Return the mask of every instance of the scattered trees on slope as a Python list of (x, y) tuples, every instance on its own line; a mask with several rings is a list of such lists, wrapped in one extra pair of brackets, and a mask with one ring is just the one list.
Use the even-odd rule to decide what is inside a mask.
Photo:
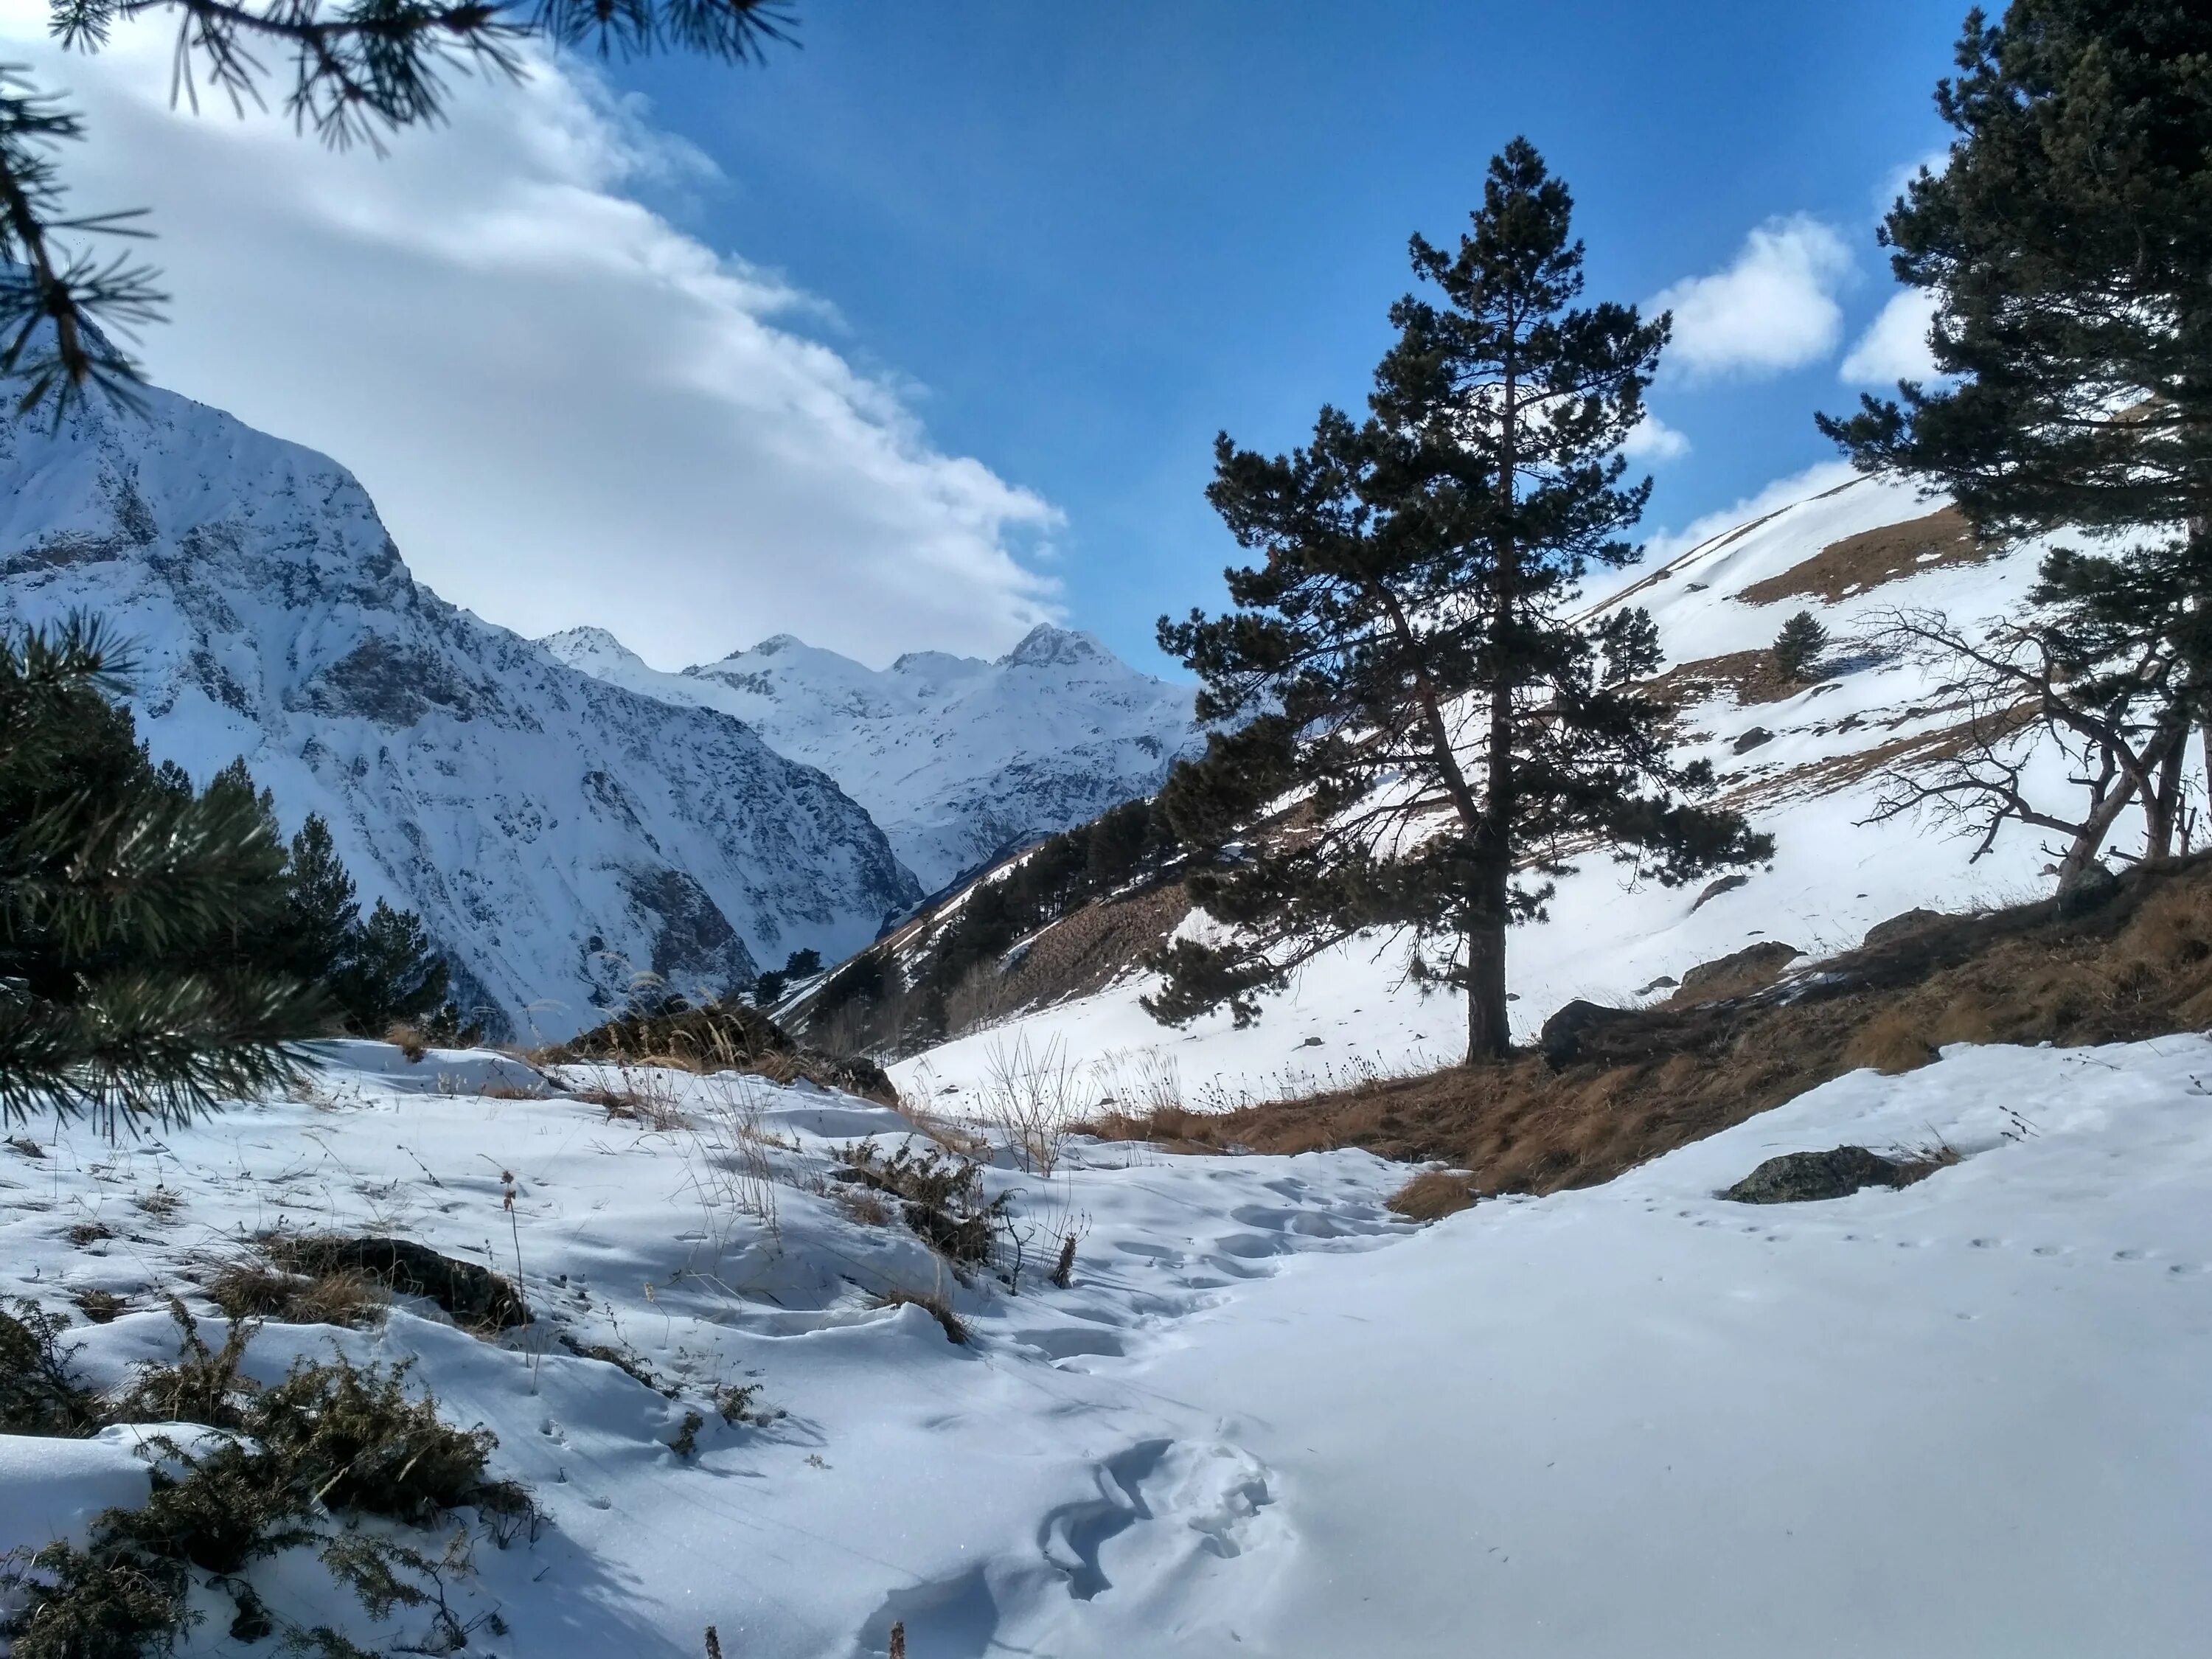
[(1218, 725), (1204, 757), (1179, 767), (1160, 799), (1186, 840), (1220, 848), (1272, 802), (1297, 800), (1299, 826), (1215, 860), (1190, 878), (1196, 902), (1232, 931), (1224, 943), (1179, 939), (1153, 958), (1167, 982), (1146, 1006), (1170, 1023), (1227, 1004), (1243, 1022), (1299, 963), (1358, 932), (1383, 927), (1411, 932), (1414, 975), (1465, 990), (1470, 1060), (1507, 1051), (1506, 928), (1541, 916), (1553, 879), (1584, 848), (1607, 844), (1663, 883), (1764, 856), (1768, 845), (1735, 815), (1688, 804), (1712, 784), (1709, 768), (1672, 759), (1668, 708), (1637, 685), (1658, 663), (1656, 629), (1643, 611), (1616, 611), (1593, 626), (1570, 615), (1587, 568), (1627, 564), (1650, 481), (1626, 486), (1621, 447), (1635, 427), (1670, 325), (1614, 303), (1581, 307), (1583, 249), (1571, 236), (1570, 193), (1524, 140), (1491, 161), (1481, 206), (1455, 254), (1413, 238), (1413, 266), (1442, 300), (1406, 296), (1390, 312), (1400, 337), (1378, 366), (1365, 421), (1324, 406), (1309, 447), (1270, 459), (1219, 438), (1210, 499), (1242, 544), (1264, 561), (1225, 573), (1235, 611), (1160, 623), (1161, 646), (1200, 676), (1200, 716)]
[[(2073, 531), (2100, 548), (2055, 550), (2042, 565), (2033, 616), (1972, 639), (1939, 617), (1900, 624), (1905, 646), (1946, 654), (1978, 712), (1963, 754), (1932, 754), (1899, 771), (1889, 801), (1962, 813), (1988, 845), (2008, 821), (2061, 830), (2063, 880), (2089, 869), (2112, 825), (2131, 804), (2146, 813), (2148, 860), (2164, 860), (2185, 836), (2185, 750), (2192, 728), (2212, 735), (2212, 13), (2188, 0), (2014, 0), (1999, 24), (1972, 13), (1956, 52), (1960, 75), (1938, 84), (1936, 107), (1957, 135), (1942, 173), (1923, 169), (1893, 206), (1881, 229), (1897, 276), (1935, 301), (1929, 343), (1941, 385), (1900, 384), (1896, 398), (1866, 398), (1856, 415), (1819, 422), (1863, 469), (1905, 471), (1942, 484), (1982, 537)], [(2051, 739), (2068, 750), (2088, 804), (2080, 813), (2034, 802), (2021, 784), (2026, 751)]]

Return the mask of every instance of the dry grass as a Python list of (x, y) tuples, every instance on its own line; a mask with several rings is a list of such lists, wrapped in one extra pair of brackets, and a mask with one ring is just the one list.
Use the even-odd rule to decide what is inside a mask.
[(385, 1035), (385, 1041), (400, 1049), (404, 1058), (411, 1063), (418, 1063), (425, 1057), (429, 1047), (428, 1039), (417, 1028), (404, 1023), (396, 1023), (389, 1026)]
[(969, 1328), (952, 1307), (949, 1299), (939, 1291), (922, 1292), (902, 1289), (891, 1289), (873, 1297), (872, 1305), (879, 1309), (910, 1305), (923, 1308), (938, 1323), (951, 1343), (965, 1344), (970, 1338)]
[(1652, 1158), (1736, 1124), (1851, 1069), (1912, 1070), (1954, 1042), (2087, 1045), (2203, 1030), (2212, 1024), (2212, 856), (2169, 872), (2132, 874), (2100, 908), (2064, 917), (2049, 902), (1946, 922), (1823, 964), (1838, 976), (1785, 1001), (1771, 997), (1640, 1012), (1586, 1038), (1584, 1057), (1558, 1073), (1533, 1054), (1216, 1114), (1169, 1109), (1114, 1115), (1085, 1127), (1104, 1138), (1153, 1139), (1169, 1149), (1289, 1153), (1355, 1145), (1405, 1162), (1441, 1161), (1472, 1171), (1480, 1191), (1543, 1193), (1601, 1183)]
[(1680, 663), (1648, 682), (1645, 689), (1679, 708), (1692, 705), (1725, 690), (1740, 706), (1780, 702), (1804, 690), (1803, 684), (1788, 679), (1775, 668), (1771, 651), (1757, 647)]
[(257, 1318), (292, 1324), (326, 1324), (360, 1329), (381, 1324), (390, 1307), (392, 1295), (385, 1286), (360, 1272), (346, 1269), (312, 1274), (286, 1273), (258, 1259), (227, 1261), (210, 1277), (204, 1288), (208, 1297), (232, 1321)]
[(67, 1229), (64, 1236), (73, 1246), (82, 1249), (115, 1237), (113, 1230), (100, 1222), (88, 1221), (73, 1224)]
[(892, 1211), (876, 1193), (864, 1188), (841, 1185), (832, 1188), (831, 1198), (848, 1218), (860, 1224), (871, 1226), (887, 1226), (894, 1218)]
[(130, 1309), (130, 1304), (125, 1297), (98, 1288), (88, 1287), (72, 1292), (70, 1298), (88, 1321), (96, 1324), (108, 1323)]
[(676, 1085), (665, 1068), (649, 1065), (622, 1068), (616, 1084), (577, 1091), (572, 1098), (603, 1109), (609, 1121), (631, 1121), (650, 1130), (670, 1133), (690, 1127), (690, 1120), (678, 1105)]
[(1985, 562), (2003, 551), (2000, 545), (1977, 541), (1963, 516), (1953, 507), (1922, 518), (1874, 529), (1841, 539), (1788, 570), (1746, 587), (1735, 597), (1751, 605), (1764, 605), (1790, 599), (1815, 598), (1832, 604), (1871, 587), (1935, 568)]
[(1474, 1177), (1467, 1172), (1431, 1169), (1414, 1176), (1386, 1200), (1387, 1209), (1417, 1222), (1432, 1222), (1473, 1206), (1477, 1196)]
[(167, 1221), (174, 1218), (184, 1209), (185, 1200), (183, 1194), (158, 1183), (154, 1189), (134, 1195), (133, 1203), (141, 1212), (155, 1221)]

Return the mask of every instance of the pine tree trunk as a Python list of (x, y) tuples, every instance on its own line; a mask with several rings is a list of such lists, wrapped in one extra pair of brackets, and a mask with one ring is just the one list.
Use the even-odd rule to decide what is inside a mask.
[(1474, 1064), (1504, 1057), (1510, 1051), (1510, 1036), (1506, 995), (1504, 930), (1501, 927), (1468, 936), (1468, 1063)]
[(2145, 804), (2147, 827), (2144, 860), (2147, 865), (2160, 865), (2172, 860), (2175, 835), (2181, 804), (2181, 789), (2187, 732), (2176, 732), (2167, 743), (2163, 761), (2158, 763), (2155, 789)]

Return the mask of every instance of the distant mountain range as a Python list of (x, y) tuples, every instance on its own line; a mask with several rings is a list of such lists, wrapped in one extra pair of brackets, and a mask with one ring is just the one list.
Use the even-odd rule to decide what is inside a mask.
[(1012, 847), (1085, 821), (1120, 802), (1153, 793), (1176, 757), (1200, 747), (1190, 686), (1169, 684), (1130, 668), (1090, 634), (1040, 625), (995, 662), (929, 651), (906, 654), (881, 672), (783, 635), (718, 661), (673, 673), (653, 670), (606, 631), (586, 627), (550, 636), (541, 644), (568, 665), (677, 706), (712, 708), (744, 720), (781, 754), (822, 769), (872, 814), (902, 861), (925, 889), (938, 890)]
[(651, 971), (679, 988), (719, 989), (804, 945), (835, 958), (865, 943), (923, 891), (866, 811), (820, 770), (775, 752), (754, 730), (709, 703), (648, 696), (565, 666), (538, 645), (448, 605), (412, 579), (364, 490), (337, 464), (179, 396), (152, 390), (143, 419), (94, 398), (58, 423), (0, 416), (0, 620), (49, 622), (78, 608), (100, 612), (137, 645), (131, 702), (151, 750), (204, 778), (240, 754), (275, 797), (288, 831), (311, 811), (324, 814), (364, 892), (416, 909), (455, 965), (463, 994), (516, 1033), (566, 1034)]

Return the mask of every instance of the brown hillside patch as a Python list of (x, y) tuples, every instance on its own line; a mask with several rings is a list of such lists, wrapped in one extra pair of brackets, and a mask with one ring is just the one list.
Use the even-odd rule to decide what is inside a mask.
[(1006, 993), (1018, 1006), (1044, 1006), (1103, 990), (1175, 931), (1192, 907), (1186, 890), (1176, 880), (1127, 896), (1085, 906), (1038, 933), (1006, 980)]
[(1832, 604), (1858, 592), (1931, 568), (1988, 561), (2003, 551), (1999, 544), (1977, 541), (1963, 516), (1954, 507), (1948, 507), (1922, 518), (1863, 532), (1832, 544), (1785, 572), (1747, 586), (1735, 597), (1750, 605), (1765, 605), (1795, 598), (1815, 598)]
[(1720, 691), (1727, 691), (1740, 706), (1779, 702), (1804, 689), (1803, 683), (1790, 680), (1775, 670), (1771, 650), (1754, 648), (1680, 663), (1647, 683), (1646, 690), (1679, 708), (1699, 702)]
[(1354, 1146), (1408, 1162), (1437, 1161), (1472, 1171), (1480, 1191), (1545, 1193), (1597, 1184), (1661, 1154), (1732, 1126), (1854, 1068), (1901, 1072), (1929, 1062), (1942, 1045), (1961, 1042), (2084, 1045), (2145, 1038), (2212, 1026), (2212, 855), (2169, 872), (2130, 874), (2100, 906), (2064, 915), (2051, 901), (1974, 917), (1949, 917), (1821, 963), (1771, 991), (1735, 1000), (1626, 1012), (1587, 1034), (1579, 1059), (1558, 1073), (1533, 1054), (1211, 1115), (1176, 1110), (1170, 1123), (1123, 1117), (1095, 1127), (1118, 1139), (1155, 1139), (1170, 1147), (1284, 1153)]

